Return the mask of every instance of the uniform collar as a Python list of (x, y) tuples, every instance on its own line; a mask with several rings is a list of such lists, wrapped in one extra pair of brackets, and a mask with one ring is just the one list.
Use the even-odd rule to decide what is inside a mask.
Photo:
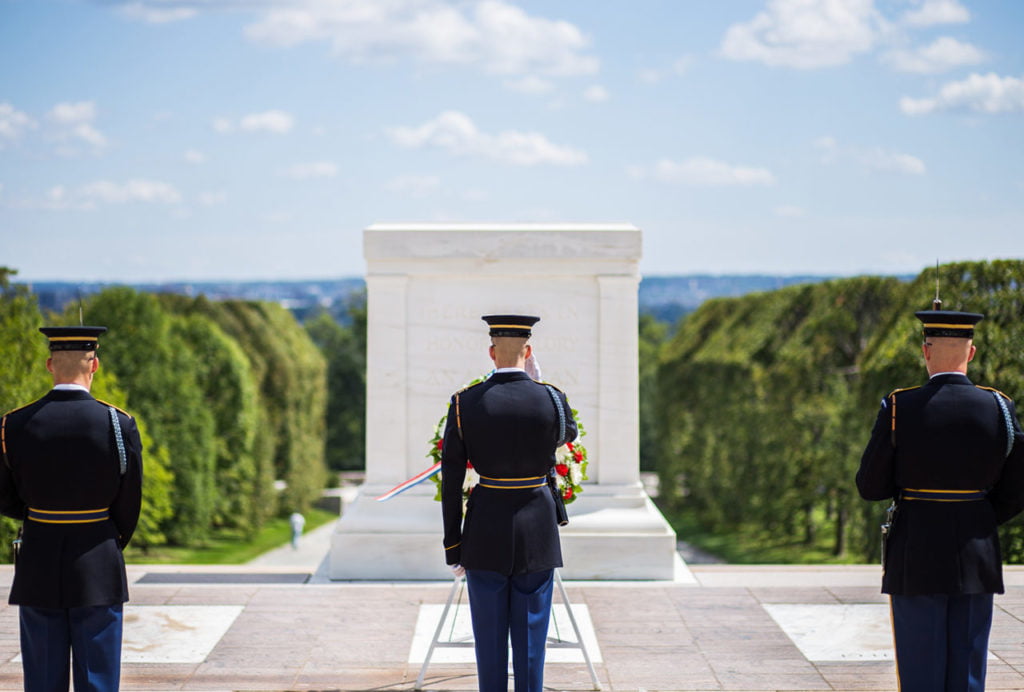
[(497, 382), (503, 382), (523, 380), (531, 380), (530, 376), (524, 370), (516, 368), (508, 368), (506, 369), (499, 369), (492, 374), (491, 379)]
[(64, 384), (58, 384), (54, 385), (53, 390), (58, 391), (79, 391), (88, 393), (89, 389), (84, 386), (78, 384), (70, 383)]
[(939, 384), (951, 383), (959, 381), (963, 383), (970, 384), (971, 382), (965, 373), (958, 372), (945, 372), (941, 373), (936, 373), (930, 377), (929, 382)]

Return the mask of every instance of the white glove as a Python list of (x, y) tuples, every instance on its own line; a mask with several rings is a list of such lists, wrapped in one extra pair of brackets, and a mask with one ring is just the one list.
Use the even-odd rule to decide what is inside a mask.
[(453, 564), (448, 566), (452, 572), (455, 577), (461, 577), (465, 575), (465, 568), (460, 564)]
[(540, 381), (542, 380), (541, 368), (535, 356), (531, 353), (530, 357), (525, 361), (525, 370), (530, 377), (535, 380)]

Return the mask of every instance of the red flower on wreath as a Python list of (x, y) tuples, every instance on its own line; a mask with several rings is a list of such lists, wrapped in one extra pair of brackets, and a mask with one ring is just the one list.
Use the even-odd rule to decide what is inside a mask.
[[(587, 450), (579, 441), (586, 433), (576, 410), (571, 410), (577, 423), (578, 435), (576, 443), (567, 443), (556, 451), (555, 458), (555, 485), (567, 504), (574, 501), (584, 489), (581, 483), (587, 479)], [(444, 443), (443, 436), (447, 415), (441, 417), (434, 429), (434, 434), (430, 441), (430, 450), (427, 455), (435, 463), (441, 462)], [(464, 498), (468, 498), (478, 478), (471, 463), (467, 461), (467, 472), (464, 483), (463, 492)], [(441, 473), (436, 473), (430, 478), (436, 485), (435, 500), (441, 501)], [(489, 375), (475, 379), (465, 386), (471, 386), (486, 379)]]

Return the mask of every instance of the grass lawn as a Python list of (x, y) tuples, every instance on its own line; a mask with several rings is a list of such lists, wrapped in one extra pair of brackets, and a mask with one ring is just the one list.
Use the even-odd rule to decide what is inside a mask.
[[(246, 540), (238, 531), (219, 531), (201, 547), (186, 547), (162, 546), (145, 553), (130, 547), (125, 551), (126, 562), (130, 564), (243, 564), (267, 551), (290, 542), (291, 530), (288, 518), (274, 517), (250, 540)], [(305, 514), (306, 521), (305, 528), (306, 532), (338, 518), (338, 514), (314, 508)]]
[(659, 507), (676, 532), (678, 539), (684, 541), (733, 564), (859, 564), (863, 561), (852, 555), (836, 557), (832, 553), (831, 531), (819, 530), (818, 540), (813, 544), (809, 545), (791, 538), (778, 536), (760, 526), (747, 525), (734, 532), (712, 532), (698, 522), (694, 513), (687, 511), (673, 511)]

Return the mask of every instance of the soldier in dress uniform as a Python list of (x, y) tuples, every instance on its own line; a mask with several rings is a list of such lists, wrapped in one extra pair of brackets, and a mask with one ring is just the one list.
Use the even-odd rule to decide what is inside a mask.
[(855, 480), (862, 498), (874, 501), (892, 498), (896, 506), (883, 551), (883, 593), (890, 594), (899, 687), (904, 692), (984, 690), (987, 649), (995, 593), (1004, 593), (997, 527), (1024, 508), (1024, 438), (1012, 400), (1000, 391), (973, 384), (966, 374), (968, 362), (974, 358), (973, 329), (983, 315), (939, 309), (941, 301), (936, 300), (934, 309), (915, 313), (924, 325), (923, 356), (930, 380), (922, 386), (896, 390), (884, 398)]
[(123, 610), (129, 594), (122, 551), (132, 537), (140, 513), (142, 476), (142, 447), (135, 421), (130, 415), (90, 396), (89, 390), (98, 367), (98, 337), (106, 327), (42, 327), (52, 351), (46, 363), (55, 387), (41, 399), (4, 415), (0, 423), (3, 462), (0, 466), (0, 513), (24, 521), (9, 603), (19, 606), (24, 685), (26, 692), (67, 692), (72, 672), (75, 692), (119, 689)]
[[(480, 691), (485, 692), (507, 691), (508, 643), (511, 634), (515, 692), (541, 692), (543, 685), (543, 664), (552, 597), (554, 569), (562, 565), (555, 500), (548, 483), (558, 446), (576, 438), (577, 427), (564, 393), (530, 377), (524, 369), (533, 352), (527, 341), (538, 317), (514, 315), (485, 316), (492, 342), (488, 352), (497, 369), (489, 378), (452, 396), (442, 447), (442, 504), (446, 561), (457, 575), (465, 573), (468, 586)], [(481, 478), (469, 497), (463, 520), (463, 485), (468, 461)]]

